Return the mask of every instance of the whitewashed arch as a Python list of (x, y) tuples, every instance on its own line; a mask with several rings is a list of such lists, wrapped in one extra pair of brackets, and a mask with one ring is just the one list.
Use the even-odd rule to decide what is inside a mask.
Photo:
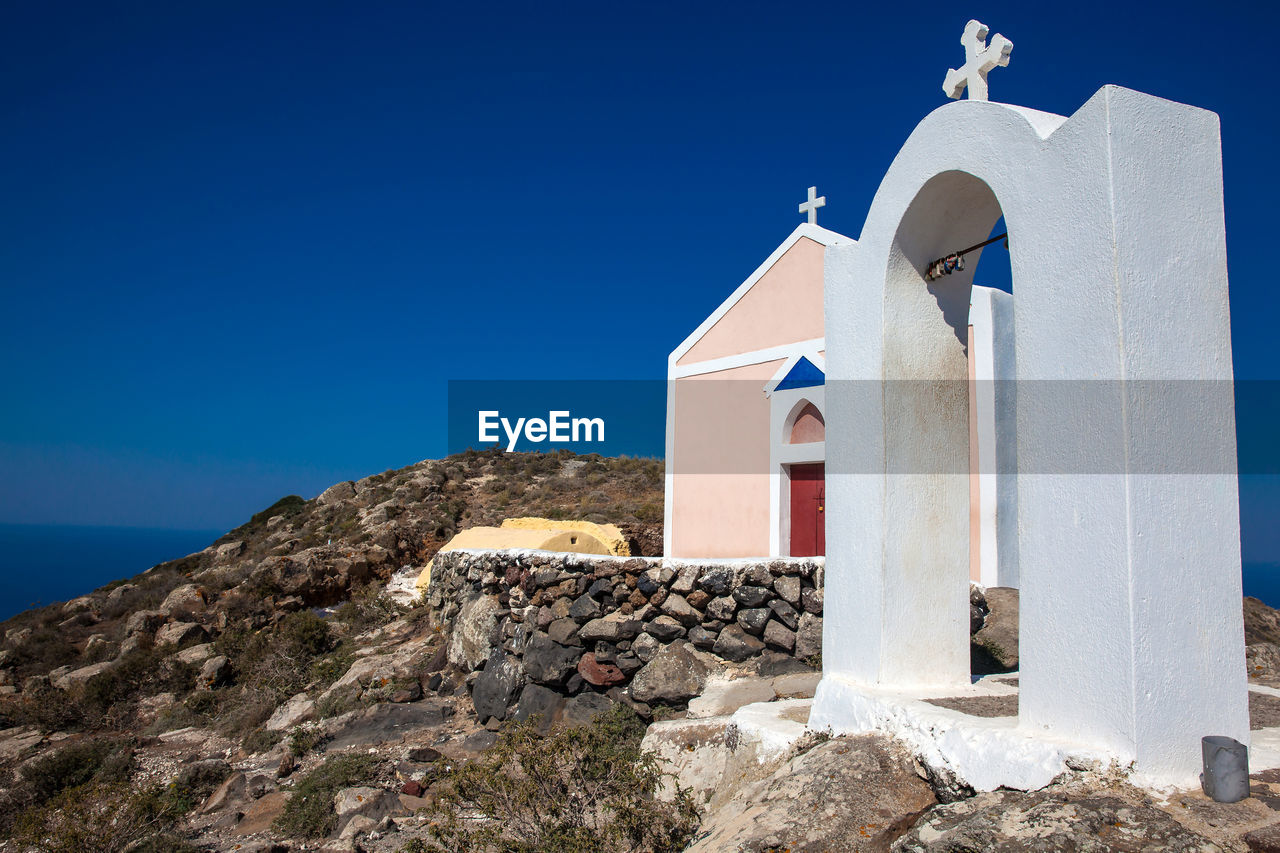
[[(910, 135), (879, 187), (858, 243), (826, 249), (827, 556), (824, 673), (809, 724), (847, 732), (875, 726), (857, 700), (866, 690), (943, 688), (967, 683), (967, 403), (963, 351), (955, 320), (967, 306), (973, 268), (928, 286), (921, 277), (928, 261), (984, 239), (1001, 213), (1010, 231), (1017, 375), (1018, 540), (1021, 599), (1019, 737), (1087, 745), (1134, 764), (1140, 775), (1190, 785), (1199, 771), (1199, 737), (1219, 733), (1248, 742), (1233, 409), (1229, 395), (1190, 399), (1173, 426), (1143, 388), (1144, 380), (1232, 380), (1219, 129), (1215, 114), (1108, 85), (1069, 119), (1019, 107), (964, 100), (935, 109)], [(1153, 434), (1196, 448), (1204, 470), (1167, 472), (1151, 466)], [(1059, 396), (1115, 387), (1118, 404), (1082, 419)], [(1054, 770), (1048, 766), (998, 782), (1023, 786)], [(911, 380), (928, 393), (897, 393), (884, 381)], [(1061, 380), (1104, 380), (1113, 384), (1075, 385)], [(1077, 463), (1102, 458), (1098, 471)]]

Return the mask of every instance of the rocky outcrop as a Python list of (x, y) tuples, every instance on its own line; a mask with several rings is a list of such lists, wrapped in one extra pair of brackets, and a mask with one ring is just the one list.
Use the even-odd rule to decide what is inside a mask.
[(1018, 665), (1018, 640), (1019, 594), (1017, 589), (998, 587), (992, 587), (985, 590), (983, 598), (987, 612), (981, 628), (973, 637), (973, 643), (990, 655), (999, 666), (1007, 670), (1015, 670)]
[(929, 811), (892, 848), (895, 853), (965, 853), (977, 850), (1007, 853), (1026, 851), (1087, 850), (1121, 853), (1144, 853), (1157, 850), (1173, 853), (1211, 853), (1223, 848), (1178, 823), (1169, 815), (1152, 806), (1102, 794), (1071, 796), (1056, 792), (1025, 793), (1000, 790), (941, 806)]
[(882, 851), (936, 801), (929, 784), (919, 776), (909, 753), (891, 739), (877, 735), (830, 739), (789, 760), (768, 778), (743, 787), (724, 805), (707, 816), (687, 853), (716, 853), (733, 850), (766, 851)]

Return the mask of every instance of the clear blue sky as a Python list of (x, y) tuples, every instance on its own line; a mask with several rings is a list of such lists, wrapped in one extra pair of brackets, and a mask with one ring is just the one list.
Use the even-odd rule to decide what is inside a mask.
[[(1011, 66), (991, 74), (992, 98), (1068, 115), (1108, 82), (1215, 110), (1222, 118), (1236, 375), (1277, 379), (1275, 240), (1275, 6), (997, 3), (450, 4), (220, 3), (34, 3), (10, 5), (0, 32), (0, 283), (4, 290), (0, 361), (0, 521), (227, 528), (286, 492), (312, 495), (331, 483), (442, 454), (446, 380), (454, 378), (661, 378), (667, 353), (791, 231), (806, 187), (816, 183), (829, 200), (821, 224), (856, 237), (881, 175), (916, 122), (945, 101), (940, 81), (963, 58), (958, 35), (972, 16), (1015, 41)], [(1269, 478), (1244, 485), (1254, 545), (1267, 542), (1277, 489)]]

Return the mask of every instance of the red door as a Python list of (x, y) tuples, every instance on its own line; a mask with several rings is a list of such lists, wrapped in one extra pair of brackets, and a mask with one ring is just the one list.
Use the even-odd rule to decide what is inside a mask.
[(825, 556), (825, 482), (824, 463), (791, 465), (790, 472), (791, 526), (790, 556)]

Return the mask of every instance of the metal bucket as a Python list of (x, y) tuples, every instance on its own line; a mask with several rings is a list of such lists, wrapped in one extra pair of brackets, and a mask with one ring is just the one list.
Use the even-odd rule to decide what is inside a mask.
[(1201, 776), (1202, 788), (1205, 794), (1217, 802), (1230, 803), (1239, 801), (1249, 796), (1248, 750), (1244, 744), (1225, 736), (1207, 736), (1202, 738), (1202, 754), (1204, 771)]

